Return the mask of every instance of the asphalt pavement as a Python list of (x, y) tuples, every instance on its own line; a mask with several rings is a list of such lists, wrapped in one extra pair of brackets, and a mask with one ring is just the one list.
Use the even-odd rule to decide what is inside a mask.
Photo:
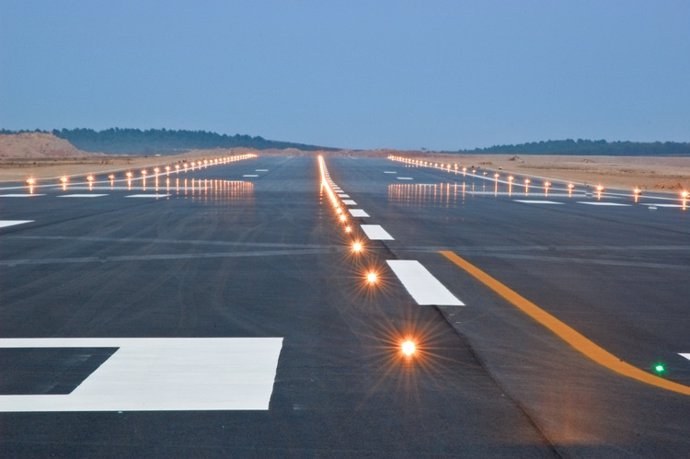
[[(508, 195), (508, 184), (483, 176), (409, 165), (386, 159), (325, 156), (326, 185), (315, 156), (265, 156), (184, 172), (134, 178), (129, 185), (120, 174), (113, 183), (101, 176), (90, 186), (74, 178), (66, 188), (39, 183), (28, 198), (24, 183), (0, 186), (0, 348), (0, 450), (4, 456), (97, 457), (101, 456), (394, 457), (687, 456), (690, 452), (690, 397), (631, 378), (602, 366), (521, 311), (438, 252), (453, 251), (633, 367), (685, 387), (690, 386), (689, 334), (690, 220), (683, 208), (649, 204), (678, 204), (643, 196), (637, 203), (622, 195), (597, 196), (553, 188), (547, 195), (534, 184), (526, 194), (517, 181)], [(415, 343), (417, 352), (409, 356), (400, 350), (405, 339)], [(352, 241), (362, 241), (363, 252), (353, 254)], [(330, 200), (337, 199), (344, 223)], [(367, 282), (367, 273), (377, 273), (376, 282)], [(587, 204), (613, 201), (617, 206)]]

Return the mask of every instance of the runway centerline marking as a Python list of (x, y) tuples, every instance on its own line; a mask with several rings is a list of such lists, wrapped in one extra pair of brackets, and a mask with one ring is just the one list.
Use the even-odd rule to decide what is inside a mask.
[(268, 169), (255, 169), (256, 172), (267, 172), (270, 170)]
[(396, 178), (399, 180), (413, 180), (413, 178), (411, 177), (407, 177), (397, 176)]
[(342, 203), (347, 206), (353, 205), (357, 205), (357, 204), (354, 200), (348, 199), (343, 199)]
[(51, 338), (21, 339), (0, 339), (0, 348), (56, 348), (75, 347), (79, 348), (116, 347), (117, 351), (102, 364), (69, 394), (29, 395), (0, 395), (0, 412), (121, 411), (157, 411), (268, 410), (282, 344), (283, 338)]
[(68, 194), (64, 195), (60, 195), (57, 197), (64, 198), (96, 198), (101, 197), (108, 196), (108, 194)]
[(363, 210), (361, 209), (349, 209), (349, 211), (352, 217), (363, 217), (361, 218), (369, 217), (369, 214)]
[(244, 174), (243, 177), (246, 178), (255, 178), (260, 176), (257, 174)]
[(625, 207), (629, 207), (632, 205), (623, 203), (609, 202), (587, 201), (577, 201), (578, 204), (583, 204), (597, 206), (606, 206)]
[(387, 260), (386, 262), (408, 292), (419, 305), (458, 306), (464, 306), (464, 303), (456, 297), (417, 260)]
[(369, 224), (362, 224), (360, 226), (366, 235), (370, 240), (395, 240), (381, 225)]
[(2, 228), (17, 225), (34, 222), (34, 220), (0, 220), (0, 228)]
[(560, 202), (545, 200), (530, 200), (514, 199), (513, 201), (515, 202), (527, 204), (533, 204), (554, 205), (561, 205), (564, 203)]
[(397, 172), (395, 171), (384, 171), (384, 174), (397, 174)]
[(451, 251), (440, 251), (439, 253), (520, 310), (542, 325), (575, 349), (596, 363), (610, 370), (627, 377), (647, 384), (685, 395), (690, 395), (690, 386), (683, 385), (648, 373), (618, 358), (566, 324), (480, 269)]

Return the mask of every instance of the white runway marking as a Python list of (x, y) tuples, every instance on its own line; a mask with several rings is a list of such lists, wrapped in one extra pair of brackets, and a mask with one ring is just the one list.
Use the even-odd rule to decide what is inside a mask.
[(630, 204), (626, 204), (613, 202), (609, 202), (589, 201), (577, 201), (578, 204), (582, 204), (598, 206), (610, 206), (623, 207), (627, 207), (631, 206)]
[(344, 205), (348, 206), (353, 205), (357, 205), (357, 203), (353, 200), (349, 199), (345, 199), (342, 201)]
[(45, 196), (45, 194), (31, 194), (25, 193), (27, 194), (1, 194), (0, 197), (9, 198), (23, 198), (32, 197)]
[(270, 170), (268, 169), (255, 169), (256, 172), (267, 172)]
[(32, 395), (0, 395), (0, 412), (93, 411), (268, 410), (283, 339), (279, 338), (41, 338), (35, 339), (0, 339), (0, 348), (64, 348), (117, 347), (117, 351), (89, 376), (70, 394)]
[(0, 220), (0, 228), (12, 226), (21, 224), (30, 223), (34, 221), (35, 220)]
[(528, 204), (535, 204), (556, 205), (560, 205), (564, 203), (560, 202), (544, 200), (521, 200), (515, 199), (514, 201), (516, 202)]
[(415, 260), (387, 260), (387, 263), (408, 292), (419, 305), (460, 306), (465, 305), (457, 298), (419, 262)]
[(397, 176), (399, 177), (395, 177), (399, 180), (413, 180), (413, 178), (411, 177), (405, 177)]
[(341, 198), (349, 198), (351, 197), (347, 194), (341, 193), (336, 194)]
[(257, 174), (244, 174), (243, 177), (246, 178), (255, 178), (260, 176)]
[(654, 203), (642, 203), (640, 204), (646, 206), (651, 207), (655, 207), (674, 208), (680, 208), (684, 207), (680, 204), (674, 204)]
[(352, 217), (369, 217), (369, 216), (364, 210), (360, 209), (349, 209), (349, 211)]
[(678, 354), (685, 358), (689, 360), (690, 360), (690, 353), (680, 353)]
[(65, 195), (60, 195), (57, 197), (64, 198), (94, 198), (108, 196), (107, 194), (67, 194)]
[(172, 196), (169, 194), (136, 194), (132, 195), (124, 196), (127, 198), (160, 198)]
[(395, 171), (384, 171), (384, 174), (397, 174), (397, 172)]
[(360, 225), (362, 229), (370, 240), (394, 240), (394, 238), (384, 229), (379, 225), (370, 224), (372, 225), (363, 224)]

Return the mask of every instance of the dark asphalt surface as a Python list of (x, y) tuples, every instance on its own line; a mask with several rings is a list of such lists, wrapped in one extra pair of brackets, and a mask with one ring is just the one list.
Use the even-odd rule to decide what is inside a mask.
[[(506, 196), (472, 195), (466, 191), (493, 191), (493, 182), (465, 179), (466, 194), (416, 184), (463, 184), (462, 177), (435, 170), (411, 168), (383, 159), (327, 158), (331, 176), (371, 217), (361, 221), (381, 225), (397, 240), (369, 244), (365, 257), (350, 256), (345, 237), (321, 191), (314, 157), (263, 157), (179, 175), (204, 181), (205, 191), (177, 188), (173, 177), (169, 199), (124, 198), (142, 189), (93, 191), (110, 195), (91, 199), (54, 197), (63, 191), (41, 189), (47, 196), (0, 199), (0, 219), (36, 221), (0, 229), (0, 338), (59, 337), (284, 337), (269, 411), (0, 413), (0, 450), (5, 457), (184, 456), (325, 456), (330, 457), (513, 456), (688, 456), (690, 449), (690, 398), (624, 378), (591, 362), (436, 253), (443, 248), (455, 251), (624, 360), (646, 370), (658, 361), (667, 364), (667, 378), (690, 386), (690, 362), (677, 354), (689, 351), (690, 223), (688, 213), (674, 208), (598, 207), (575, 204), (571, 198), (547, 198), (567, 202), (557, 207), (516, 203)], [(112, 349), (80, 350), (90, 358), (78, 365), (66, 350), (12, 352), (0, 349), (0, 394), (67, 392), (110, 355)], [(392, 258), (417, 259), (464, 302), (467, 307), (419, 307), (389, 271), (381, 288), (363, 287), (362, 271)], [(397, 346), (399, 338), (411, 333), (420, 338), (421, 355), (415, 360), (401, 359)], [(408, 184), (385, 170), (414, 178)]]

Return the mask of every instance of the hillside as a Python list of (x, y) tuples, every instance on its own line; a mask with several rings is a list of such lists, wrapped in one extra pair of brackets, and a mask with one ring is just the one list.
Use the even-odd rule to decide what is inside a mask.
[(0, 134), (0, 159), (60, 159), (91, 156), (95, 156), (94, 154), (85, 152), (78, 149), (66, 140), (57, 137), (49, 133), (33, 132), (26, 132), (18, 134)]

